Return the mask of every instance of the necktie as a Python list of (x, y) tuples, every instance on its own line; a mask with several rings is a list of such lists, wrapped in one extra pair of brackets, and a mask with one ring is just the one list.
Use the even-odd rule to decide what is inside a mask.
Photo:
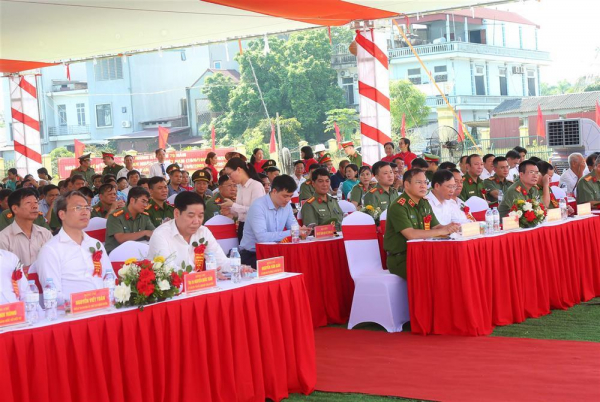
[(166, 174), (164, 166), (164, 163), (161, 163), (161, 168), (163, 176), (164, 175)]

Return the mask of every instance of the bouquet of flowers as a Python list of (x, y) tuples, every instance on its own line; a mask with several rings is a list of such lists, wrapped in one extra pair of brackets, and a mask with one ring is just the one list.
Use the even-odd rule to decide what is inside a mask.
[[(151, 261), (147, 259), (139, 261), (135, 258), (131, 258), (126, 260), (122, 268), (118, 271), (119, 283), (115, 288), (114, 295), (117, 308), (128, 306), (139, 306), (142, 310), (144, 305), (150, 304), (171, 298), (179, 294), (182, 283), (185, 270), (176, 271), (169, 265), (165, 263), (165, 257), (157, 256)], [(193, 267), (189, 266), (187, 272), (190, 272)]]
[(369, 215), (376, 221), (378, 220), (382, 212), (380, 208), (379, 207), (375, 208), (371, 205), (367, 205), (363, 207), (362, 207), (360, 211)]
[(536, 200), (529, 199), (527, 200), (517, 199), (509, 211), (509, 216), (517, 218), (520, 226), (525, 228), (534, 227), (543, 222), (546, 216), (547, 212), (543, 204)]

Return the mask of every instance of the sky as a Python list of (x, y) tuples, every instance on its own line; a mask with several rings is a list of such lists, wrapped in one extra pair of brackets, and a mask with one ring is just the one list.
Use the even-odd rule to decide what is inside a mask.
[(596, 49), (600, 47), (600, 0), (533, 0), (518, 2), (500, 6), (497, 8), (514, 12), (519, 14), (540, 26), (538, 33), (538, 49), (550, 52), (552, 61), (551, 66), (545, 67), (541, 70), (541, 81), (552, 84), (564, 79), (572, 83), (581, 76), (594, 72), (600, 76), (600, 54), (596, 54)]

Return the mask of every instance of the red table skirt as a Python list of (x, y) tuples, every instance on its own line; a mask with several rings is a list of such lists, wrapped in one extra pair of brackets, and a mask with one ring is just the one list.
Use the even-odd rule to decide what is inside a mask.
[(296, 244), (256, 244), (257, 259), (263, 259), (281, 256), (285, 256), (285, 271), (290, 272), (296, 272), (304, 274), (314, 327), (319, 327), (331, 324), (343, 324), (348, 322), (354, 290), (354, 283), (350, 275), (343, 239), (335, 239), (328, 241), (318, 241)]
[(566, 309), (576, 304), (600, 295), (600, 266), (597, 259), (597, 250), (600, 243), (600, 218), (589, 218), (533, 230), (467, 241), (411, 242), (408, 246), (407, 267), (409, 299), (412, 331), (421, 334), (489, 335), (495, 326), (523, 322), (526, 318), (542, 316), (549, 313), (551, 309)]
[(144, 401), (263, 401), (267, 398), (281, 400), (293, 392), (307, 394), (313, 391), (316, 383), (316, 362), (314, 334), (302, 275), (151, 306), (144, 309), (95, 317), (38, 328), (0, 334), (0, 377), (3, 383), (1, 401)]

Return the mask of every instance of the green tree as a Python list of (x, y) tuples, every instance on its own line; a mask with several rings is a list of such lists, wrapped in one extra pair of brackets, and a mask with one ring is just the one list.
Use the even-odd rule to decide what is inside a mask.
[(392, 120), (392, 132), (399, 132), (401, 128), (402, 117), (405, 113), (405, 117), (406, 129), (410, 128), (420, 126), (425, 124), (430, 113), (430, 109), (426, 104), (426, 95), (419, 90), (408, 80), (391, 81), (390, 88), (390, 109)]
[(209, 106), (211, 111), (217, 113), (230, 111), (228, 103), (230, 94), (236, 85), (230, 77), (225, 77), (221, 72), (216, 74), (205, 79), (205, 84), (201, 92), (206, 95), (209, 101)]
[(326, 112), (327, 119), (324, 121), (326, 133), (333, 133), (335, 139), (335, 130), (334, 123), (337, 123), (340, 130), (340, 134), (343, 140), (352, 139), (355, 133), (360, 127), (358, 112), (354, 109), (333, 109)]
[[(246, 148), (247, 155), (251, 155), (254, 148), (262, 148), (266, 159), (269, 154), (269, 147), (271, 132), (271, 125), (268, 119), (262, 119), (256, 126), (245, 131), (242, 137), (242, 140)], [(301, 130), (301, 125), (296, 118), (280, 118), (279, 124), (282, 140), (282, 146), (292, 149), (296, 148), (298, 143), (301, 139), (299, 133)], [(275, 119), (273, 119), (273, 125), (275, 126)], [(277, 133), (276, 135), (276, 143), (278, 140)]]
[(54, 149), (50, 152), (51, 164), (51, 170), (52, 168), (51, 176), (58, 176), (58, 158), (63, 157), (73, 157), (75, 156), (73, 152), (69, 151), (68, 151), (66, 147), (59, 147)]

